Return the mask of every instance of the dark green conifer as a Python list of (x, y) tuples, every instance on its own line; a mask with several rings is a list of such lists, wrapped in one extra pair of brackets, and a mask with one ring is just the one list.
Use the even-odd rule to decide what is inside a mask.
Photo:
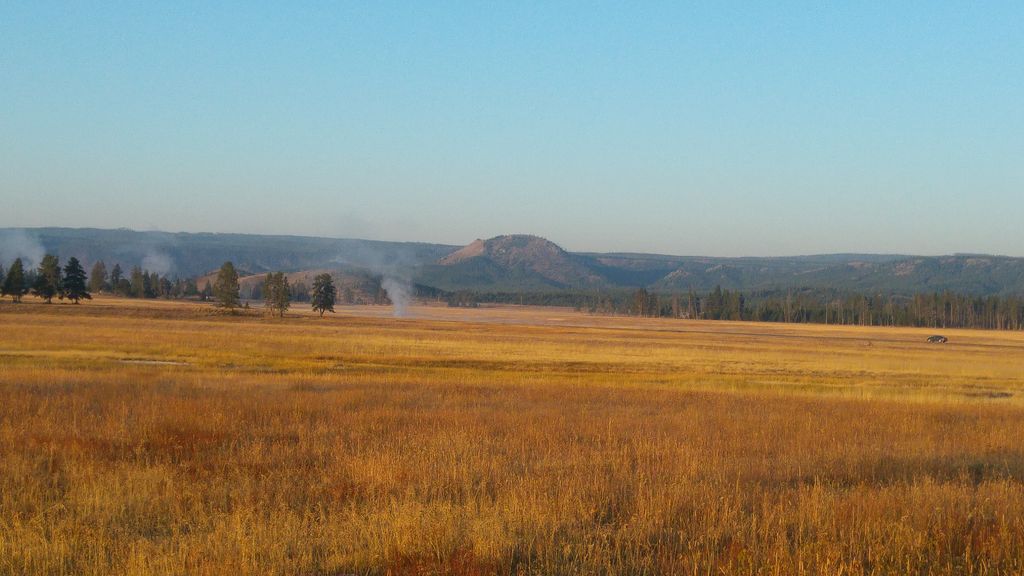
[(61, 270), (58, 259), (55, 255), (47, 254), (44, 257), (40, 265), (32, 287), (32, 294), (44, 300), (48, 303), (52, 303), (52, 298), (58, 296), (61, 290)]
[(21, 259), (17, 258), (12, 264), (6, 275), (0, 294), (4, 296), (11, 296), (14, 302), (20, 302), (22, 297), (27, 291), (24, 268)]
[(86, 280), (87, 278), (86, 273), (77, 258), (71, 256), (64, 268), (64, 277), (61, 290), (61, 297), (70, 299), (74, 304), (78, 304), (81, 299), (91, 299)]

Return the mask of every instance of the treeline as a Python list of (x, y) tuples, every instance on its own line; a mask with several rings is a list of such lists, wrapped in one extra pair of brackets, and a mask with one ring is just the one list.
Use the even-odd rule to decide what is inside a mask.
[(83, 299), (92, 299), (86, 284), (86, 275), (79, 261), (71, 257), (62, 269), (56, 256), (46, 254), (36, 270), (26, 270), (21, 259), (16, 259), (6, 271), (0, 265), (0, 295), (11, 297), (14, 302), (20, 302), (24, 295), (31, 294), (50, 303), (56, 297), (62, 300), (67, 299), (76, 304)]
[(908, 296), (845, 294), (817, 298), (813, 295), (789, 294), (753, 298), (748, 313), (751, 320), (786, 322), (807, 322), (848, 325), (929, 327), (934, 328), (969, 328), (1007, 330), (1024, 330), (1024, 299), (1020, 296), (976, 296), (946, 292)]
[[(70, 258), (66, 267), (61, 269), (57, 255), (46, 254), (37, 268), (27, 268), (21, 258), (16, 259), (7, 270), (0, 262), (0, 295), (10, 297), (15, 302), (20, 302), (25, 295), (33, 295), (49, 303), (56, 297), (77, 301), (91, 298), (93, 294), (108, 294), (129, 298), (149, 298), (209, 300), (224, 308), (248, 307), (248, 302), (243, 301), (238, 281), (238, 273), (229, 261), (218, 271), (216, 280), (203, 282), (203, 288), (199, 287), (195, 278), (172, 278), (135, 265), (127, 274), (118, 262), (108, 269), (104, 261), (96, 261), (87, 276), (77, 258)], [(264, 281), (252, 286), (246, 295), (253, 300), (264, 300), (266, 307), (273, 312), (283, 314), (292, 301), (308, 303), (322, 315), (324, 311), (332, 312), (336, 298), (346, 304), (357, 303), (358, 299), (351, 288), (346, 287), (338, 293), (329, 274), (321, 274), (315, 278), (312, 288), (301, 282), (291, 285), (282, 272), (268, 274)], [(378, 281), (373, 299), (374, 304), (387, 302), (387, 297)]]
[(213, 294), (208, 282), (201, 290), (194, 279), (171, 278), (135, 265), (126, 275), (119, 263), (115, 263), (109, 273), (104, 261), (98, 261), (93, 265), (89, 278), (89, 290), (94, 293), (108, 293), (130, 298), (186, 298), (209, 299)]
[[(282, 317), (289, 308), (294, 295), (287, 277), (282, 271), (267, 273), (260, 287), (266, 309), (272, 314), (276, 314)], [(222, 265), (211, 288), (212, 295), (219, 307), (229, 310), (242, 307), (239, 280), (239, 275), (232, 262), (228, 261)], [(325, 312), (334, 312), (334, 307), (337, 297), (337, 290), (329, 273), (323, 273), (315, 277), (312, 291), (308, 294), (312, 309), (322, 317)]]
[(949, 292), (920, 294), (911, 296), (847, 293), (809, 290), (783, 293), (767, 291), (746, 294), (717, 287), (712, 292), (702, 295), (692, 293), (663, 295), (641, 290), (633, 292), (628, 302), (596, 299), (587, 309), (597, 312), (611, 308), (618, 312), (642, 316), (705, 319), (877, 326), (898, 326), (944, 328), (967, 328), (1017, 330), (1024, 328), (1024, 298), (1017, 296), (973, 296)]
[(200, 291), (192, 279), (172, 279), (136, 266), (126, 275), (117, 263), (109, 273), (103, 261), (95, 262), (88, 277), (77, 258), (71, 257), (62, 269), (57, 256), (46, 254), (37, 268), (26, 268), (21, 258), (16, 259), (6, 271), (0, 263), (0, 288), (3, 296), (9, 296), (16, 302), (20, 302), (24, 295), (32, 295), (51, 303), (53, 298), (69, 299), (76, 303), (83, 299), (91, 299), (91, 294), (108, 293), (131, 298), (207, 298), (212, 295), (209, 286)]
[[(571, 291), (533, 292), (483, 292), (471, 290), (446, 291), (415, 285), (415, 291), (418, 298), (445, 303), (451, 307), (477, 307), (481, 304), (512, 304), (538, 306), (554, 306), (571, 307), (581, 310), (591, 310), (593, 303), (609, 297), (614, 298), (616, 302), (624, 300), (627, 294), (623, 292), (613, 292), (602, 296), (589, 293)], [(627, 313), (624, 307), (621, 311), (617, 308), (600, 311), (611, 313)]]
[[(249, 306), (242, 302), (238, 273), (231, 262), (225, 262), (219, 270), (214, 283), (207, 282), (200, 291), (193, 279), (172, 279), (135, 266), (127, 277), (118, 263), (108, 273), (104, 261), (96, 261), (88, 278), (78, 259), (72, 257), (62, 269), (57, 256), (46, 254), (37, 269), (26, 269), (21, 258), (17, 258), (6, 271), (0, 263), (0, 296), (10, 296), (16, 304), (28, 293), (51, 303), (54, 297), (67, 298), (76, 304), (83, 299), (91, 299), (91, 294), (103, 292), (134, 298), (188, 298), (213, 299), (218, 307), (230, 310)], [(310, 303), (313, 309), (322, 316), (326, 312), (334, 312), (337, 290), (330, 275), (326, 273), (316, 276), (311, 291), (300, 283), (292, 288), (283, 272), (268, 273), (258, 288), (268, 311), (281, 316), (288, 310), (293, 299)]]
[[(458, 291), (448, 292), (420, 285), (414, 287), (417, 298), (442, 302), (455, 307), (475, 307), (485, 303), (572, 307), (581, 311), (600, 314), (620, 314), (648, 317), (879, 326), (1024, 330), (1024, 296), (977, 296), (945, 292), (912, 295), (870, 295), (830, 290), (762, 291), (743, 293), (718, 287), (707, 293), (655, 293), (644, 289), (592, 292), (568, 290), (530, 293)], [(238, 283), (238, 272), (226, 261), (213, 284), (206, 281), (201, 289), (194, 279), (169, 278), (136, 266), (126, 275), (118, 263), (108, 272), (104, 261), (95, 262), (87, 278), (79, 260), (71, 257), (63, 267), (56, 256), (46, 254), (37, 268), (27, 269), (19, 257), (6, 270), (0, 263), (0, 293), (18, 303), (27, 293), (51, 303), (53, 298), (68, 299), (76, 303), (100, 292), (135, 298), (190, 298), (215, 301), (228, 310), (243, 306)], [(347, 286), (339, 293), (328, 273), (317, 276), (311, 289), (300, 282), (292, 286), (284, 274), (276, 271), (248, 292), (252, 299), (263, 299), (267, 308), (282, 315), (292, 301), (309, 302), (317, 312), (332, 311), (338, 296), (343, 304), (360, 301)], [(373, 304), (385, 304), (390, 300), (378, 281), (368, 299)]]
[(741, 292), (718, 288), (702, 295), (694, 292), (663, 294), (640, 289), (590, 293), (572, 290), (534, 293), (456, 291), (430, 296), (456, 307), (474, 307), (487, 303), (553, 306), (564, 306), (596, 314), (617, 314), (648, 317), (853, 325), (1024, 330), (1024, 299), (1020, 296), (976, 296), (945, 292), (912, 295), (869, 295), (826, 290), (768, 291)]
[[(304, 282), (298, 282), (293, 285), (289, 284), (288, 288), (290, 299), (299, 302), (309, 302), (311, 298), (310, 289)], [(251, 286), (248, 291), (248, 299), (253, 300), (261, 300), (265, 299), (265, 283), (258, 283)]]

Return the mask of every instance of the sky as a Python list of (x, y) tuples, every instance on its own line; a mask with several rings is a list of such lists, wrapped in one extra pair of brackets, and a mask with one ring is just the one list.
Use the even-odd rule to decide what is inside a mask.
[(0, 226), (59, 226), (312, 235), (461, 244), (501, 234), (531, 232), (575, 251), (630, 251), (727, 256), (853, 252), (935, 254), (966, 252), (1024, 255), (1024, 2), (402, 2), (0, 2)]

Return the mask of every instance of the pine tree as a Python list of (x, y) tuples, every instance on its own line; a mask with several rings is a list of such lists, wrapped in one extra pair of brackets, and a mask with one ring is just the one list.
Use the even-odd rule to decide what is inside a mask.
[(110, 276), (110, 284), (112, 291), (116, 292), (120, 292), (121, 281), (123, 278), (123, 273), (122, 269), (118, 263), (115, 264), (111, 271)]
[(91, 292), (96, 293), (102, 292), (108, 290), (107, 279), (107, 271), (104, 262), (101, 260), (93, 264), (89, 280), (89, 288)]
[(86, 273), (77, 258), (71, 256), (64, 268), (64, 277), (61, 295), (62, 298), (67, 298), (77, 305), (81, 299), (91, 299), (86, 282)]
[(263, 292), (266, 307), (273, 313), (276, 311), (282, 318), (290, 305), (291, 293), (286, 276), (281, 272), (268, 273), (264, 281)]
[(312, 292), (312, 309), (318, 312), (321, 317), (327, 312), (334, 312), (334, 305), (337, 295), (337, 290), (333, 283), (333, 279), (329, 273), (324, 273), (315, 277)]
[(25, 275), (23, 265), (21, 259), (17, 258), (12, 264), (5, 277), (2, 289), (0, 289), (0, 295), (7, 296), (11, 296), (14, 302), (20, 302), (22, 297), (27, 291), (25, 283)]
[(2, 288), (6, 274), (2, 264), (0, 264), (0, 288)]
[(38, 270), (36, 278), (33, 284), (32, 294), (44, 300), (48, 303), (52, 303), (52, 298), (61, 294), (61, 270), (58, 259), (55, 255), (47, 254), (43, 258)]
[(283, 317), (285, 313), (290, 306), (290, 302), (292, 298), (292, 292), (287, 277), (281, 272), (277, 272), (277, 278), (278, 290), (276, 302), (276, 307), (281, 317)]
[(147, 298), (156, 298), (162, 295), (161, 290), (161, 281), (158, 273), (153, 272), (148, 275), (147, 290)]
[(264, 307), (273, 313), (274, 292), (274, 282), (275, 276), (273, 272), (268, 272), (265, 277), (261, 289), (261, 293), (264, 300)]
[(144, 273), (140, 267), (136, 266), (131, 270), (130, 291), (129, 295), (136, 298), (145, 298), (146, 296), (148, 280), (148, 274)]
[(240, 306), (240, 291), (238, 279), (238, 273), (231, 262), (227, 261), (220, 268), (215, 282), (213, 288), (213, 295), (217, 302), (217, 306), (231, 310)]

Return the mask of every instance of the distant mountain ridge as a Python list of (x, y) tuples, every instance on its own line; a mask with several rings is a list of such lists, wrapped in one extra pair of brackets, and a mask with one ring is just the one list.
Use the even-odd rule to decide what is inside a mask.
[(257, 273), (280, 270), (289, 271), (356, 268), (370, 270), (410, 269), (435, 261), (455, 250), (458, 246), (423, 243), (313, 237), (219, 233), (173, 233), (128, 230), (51, 228), (17, 229), (0, 229), (0, 255), (5, 254), (3, 247), (5, 241), (15, 236), (19, 243), (36, 242), (41, 250), (57, 254), (63, 259), (74, 256), (87, 263), (103, 259), (109, 268), (115, 263), (120, 263), (123, 269), (138, 265), (160, 273), (187, 277), (200, 276), (215, 270), (226, 260), (231, 260), (237, 268)]
[(718, 285), (731, 290), (764, 291), (810, 288), (850, 292), (896, 294), (948, 291), (978, 295), (1024, 294), (1024, 258), (971, 254), (940, 256), (837, 254), (784, 257), (706, 257), (624, 253), (571, 253), (540, 236), (510, 235), (475, 240), (466, 246), (293, 236), (199, 233), (138, 232), (124, 229), (0, 228), (0, 264), (8, 267), (15, 254), (56, 253), (63, 259), (74, 255), (88, 265), (102, 258), (110, 267), (116, 262), (126, 269), (138, 265), (163, 274), (197, 277), (216, 269), (224, 260), (232, 260), (239, 268), (258, 274), (273, 270), (296, 272), (315, 270), (338, 270), (398, 277), (407, 282), (448, 291), (466, 290), (504, 292), (633, 289), (643, 287), (656, 292), (708, 291)]
[(599, 273), (591, 268), (588, 258), (568, 253), (554, 243), (540, 237), (527, 235), (507, 235), (484, 240), (479, 239), (439, 260), (436, 265), (424, 267), (418, 275), (419, 282), (446, 290), (463, 288), (468, 284), (496, 289), (504, 288), (519, 289), (526, 287), (537, 289), (575, 289), (598, 287), (608, 283)]

